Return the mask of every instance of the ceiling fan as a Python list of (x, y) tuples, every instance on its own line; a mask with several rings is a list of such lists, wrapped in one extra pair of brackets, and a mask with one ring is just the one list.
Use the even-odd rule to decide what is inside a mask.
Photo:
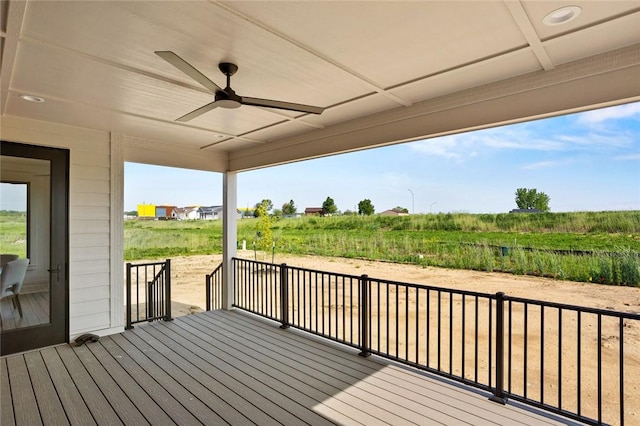
[(307, 105), (274, 100), (265, 99), (240, 96), (230, 87), (230, 82), (231, 76), (237, 72), (238, 66), (232, 63), (223, 62), (219, 64), (219, 68), (222, 73), (226, 75), (226, 87), (223, 89), (175, 53), (171, 51), (155, 51), (154, 53), (199, 83), (215, 95), (215, 100), (175, 120), (183, 123), (189, 121), (201, 115), (218, 107), (229, 109), (233, 109), (238, 108), (242, 105), (248, 105), (288, 110), (307, 113), (320, 114), (324, 111), (324, 108)]

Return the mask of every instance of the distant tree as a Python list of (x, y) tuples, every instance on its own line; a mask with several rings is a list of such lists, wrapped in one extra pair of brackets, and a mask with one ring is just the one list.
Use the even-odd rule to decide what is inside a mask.
[(518, 188), (515, 193), (515, 201), (519, 209), (537, 209), (546, 212), (550, 210), (549, 205), (550, 197), (543, 192), (538, 192), (536, 188), (531, 189), (525, 188)]
[(342, 215), (347, 216), (356, 215), (357, 213), (348, 209), (346, 210), (342, 213)]
[(283, 211), (280, 209), (274, 209), (272, 212), (272, 216), (276, 218), (282, 218), (283, 216)]
[(137, 217), (138, 216), (138, 212), (135, 210), (131, 210), (133, 211), (126, 211), (125, 210), (124, 215), (133, 217)]
[(372, 204), (370, 199), (364, 199), (358, 203), (358, 214), (363, 215), (370, 215), (374, 214), (375, 210), (374, 206)]
[(271, 200), (269, 199), (264, 199), (260, 202), (255, 205), (254, 215), (255, 217), (259, 217), (264, 214), (267, 215), (273, 208), (273, 204)]
[(399, 206), (398, 206), (393, 209), (393, 210), (404, 213), (409, 213), (409, 210), (406, 208)]
[(295, 205), (293, 200), (291, 200), (287, 203), (282, 204), (282, 213), (285, 215), (292, 215), (296, 213), (297, 209)]
[(322, 203), (322, 207), (325, 214), (333, 214), (337, 212), (337, 206), (336, 206), (334, 201), (331, 197), (327, 197), (325, 201)]

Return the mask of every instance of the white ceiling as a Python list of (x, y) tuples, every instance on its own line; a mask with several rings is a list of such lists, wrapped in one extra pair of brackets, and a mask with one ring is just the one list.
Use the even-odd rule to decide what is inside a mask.
[[(23, 117), (113, 132), (127, 136), (139, 146), (168, 153), (149, 157), (149, 161), (170, 165), (178, 152), (213, 155), (226, 161), (211, 163), (212, 171), (244, 170), (268, 165), (598, 107), (640, 100), (640, 1), (571, 1), (292, 1), (284, 2), (268, 1), (16, 1), (2, 2), (2, 57), (0, 87), (2, 115)], [(234, 62), (240, 67), (231, 84), (240, 95), (314, 105), (328, 108), (318, 116), (247, 106), (232, 110), (218, 108), (184, 124), (173, 120), (214, 100), (208, 91), (153, 53), (159, 50), (172, 50), (223, 88), (226, 81), (217, 68), (219, 62)], [(579, 5), (582, 11), (578, 18), (562, 26), (544, 26), (543, 16), (566, 5)], [(24, 93), (45, 98), (45, 103), (28, 103), (18, 97)]]

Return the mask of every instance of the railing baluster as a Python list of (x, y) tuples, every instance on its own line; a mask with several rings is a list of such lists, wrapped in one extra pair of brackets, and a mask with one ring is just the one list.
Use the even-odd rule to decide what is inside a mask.
[(461, 322), (462, 320), (461, 327), (461, 377), (465, 380), (465, 361), (466, 343), (465, 339), (466, 321), (466, 311), (465, 294), (462, 294), (462, 305)]
[(409, 302), (409, 291), (408, 287), (405, 287), (405, 359), (408, 360), (409, 358)]
[(562, 410), (562, 309), (558, 309), (558, 408)]
[(540, 403), (543, 404), (544, 402), (544, 333), (544, 305), (541, 305), (540, 308)]
[(597, 416), (598, 423), (602, 423), (602, 325), (601, 316), (599, 313), (597, 316), (597, 341), (598, 345), (597, 354), (597, 380), (598, 384), (597, 389), (597, 408), (598, 418)]
[(577, 372), (576, 370), (577, 378), (577, 413), (579, 417), (581, 414), (581, 366), (581, 335), (582, 331), (581, 318), (581, 313), (579, 310), (577, 313), (577, 325), (576, 323), (577, 331)]
[(449, 374), (453, 374), (453, 315), (453, 293), (450, 292), (449, 295)]
[(620, 421), (620, 426), (624, 426), (624, 377), (625, 379), (624, 370), (624, 320), (620, 316), (619, 321), (619, 389)]
[(370, 318), (369, 311), (369, 299), (368, 295), (369, 291), (369, 280), (366, 274), (360, 277), (359, 285), (361, 298), (359, 302), (360, 323), (361, 345), (361, 349), (360, 356), (367, 357), (370, 355), (369, 335), (369, 328), (368, 326)]
[(131, 278), (132, 264), (127, 262), (126, 267), (126, 325), (125, 329), (129, 329), (133, 328), (132, 324), (131, 311), (132, 307), (131, 292), (131, 284), (132, 286)]
[(165, 302), (166, 305), (164, 314), (165, 314), (164, 321), (171, 321), (172, 319), (171, 292), (171, 260), (166, 258), (165, 269), (165, 288), (164, 292)]
[(415, 361), (418, 365), (419, 363), (419, 314), (420, 310), (419, 297), (419, 290), (417, 287), (415, 290), (415, 307), (416, 305), (415, 314)]
[(205, 303), (206, 307), (206, 311), (210, 311), (211, 309), (211, 290), (212, 280), (211, 276), (207, 274), (205, 277), (205, 288), (206, 298)]
[[(498, 292), (496, 295), (496, 373), (496, 386), (493, 395), (490, 400), (503, 404), (506, 404), (506, 398), (503, 390), (504, 380), (504, 293)], [(491, 300), (488, 301), (491, 305)]]
[(284, 262), (280, 267), (280, 284), (279, 282), (281, 298), (280, 304), (281, 306), (281, 324), (280, 328), (284, 329), (289, 328), (289, 306), (288, 277), (287, 266)]
[(437, 350), (438, 354), (437, 361), (437, 370), (441, 372), (441, 352), (442, 354), (441, 347), (441, 292), (439, 289), (437, 292)]
[(478, 297), (476, 294), (475, 299), (475, 319), (474, 323), (475, 331), (475, 337), (474, 368), (474, 381), (478, 383), (478, 353), (479, 347), (478, 349), (479, 344), (478, 335), (479, 328), (478, 323)]

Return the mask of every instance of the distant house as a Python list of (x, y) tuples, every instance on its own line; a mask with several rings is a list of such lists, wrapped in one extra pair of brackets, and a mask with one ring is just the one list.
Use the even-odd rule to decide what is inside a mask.
[[(223, 214), (224, 210), (223, 206), (211, 206), (209, 207), (199, 207), (197, 211), (199, 216), (198, 219), (205, 220), (220, 220), (223, 218)], [(241, 218), (241, 214), (240, 210), (236, 209), (238, 219)]]
[(222, 219), (223, 206), (211, 206), (207, 207), (200, 207), (198, 210), (199, 219), (204, 220), (218, 220)]
[(165, 205), (163, 206), (156, 206), (155, 211), (155, 218), (159, 220), (166, 220), (175, 219), (173, 212), (176, 207), (177, 206), (171, 206)]
[(402, 209), (394, 208), (392, 209), (386, 210), (380, 213), (380, 215), (387, 216), (407, 216), (410, 214), (405, 211)]
[(514, 209), (509, 212), (510, 213), (543, 213), (543, 211), (538, 209), (532, 208), (530, 209)]
[(188, 206), (180, 208), (175, 208), (173, 212), (174, 218), (178, 220), (194, 220), (199, 219), (198, 206)]
[(304, 214), (306, 215), (323, 216), (324, 214), (324, 209), (320, 207), (307, 207), (305, 210)]

